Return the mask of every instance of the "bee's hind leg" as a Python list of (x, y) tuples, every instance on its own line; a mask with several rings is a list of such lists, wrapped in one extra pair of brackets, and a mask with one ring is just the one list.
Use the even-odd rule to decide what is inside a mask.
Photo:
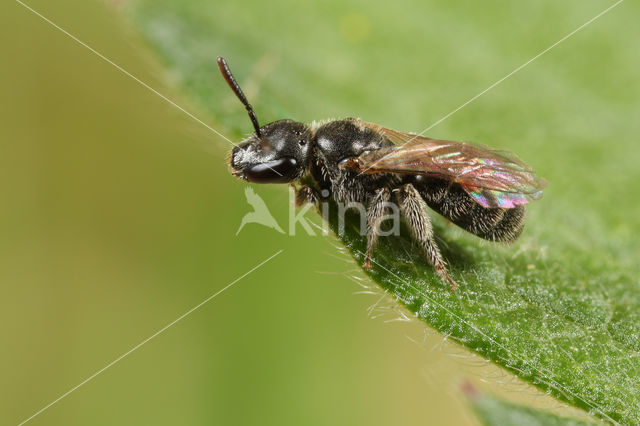
[(371, 269), (371, 256), (378, 239), (380, 229), (379, 228), (385, 214), (390, 197), (390, 191), (386, 188), (382, 188), (377, 190), (373, 199), (371, 202), (367, 211), (367, 250), (365, 260), (363, 264), (363, 268), (368, 270)]
[(446, 270), (445, 263), (434, 240), (432, 226), (429, 218), (425, 210), (426, 204), (418, 192), (412, 184), (405, 184), (398, 191), (398, 200), (401, 213), (405, 218), (414, 237), (421, 245), (427, 256), (430, 262), (443, 280), (450, 284), (452, 290), (456, 290), (458, 286), (449, 276)]

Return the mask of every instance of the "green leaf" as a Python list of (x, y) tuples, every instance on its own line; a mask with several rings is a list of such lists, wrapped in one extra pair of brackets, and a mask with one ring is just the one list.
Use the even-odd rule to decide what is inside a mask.
[[(416, 245), (407, 238), (381, 238), (369, 276), (426, 324), (563, 401), (611, 422), (640, 423), (640, 286), (638, 280), (640, 214), (637, 186), (640, 178), (638, 138), (640, 123), (639, 51), (632, 44), (639, 5), (627, 1), (595, 21), (428, 132), (431, 137), (475, 141), (516, 152), (550, 182), (543, 199), (530, 205), (525, 233), (514, 246), (491, 245), (457, 229), (432, 213), (436, 233), (451, 274), (462, 287), (454, 293), (438, 278)], [(501, 2), (443, 1), (430, 2), (402, 0), (391, 5), (359, 1), (325, 1), (312, 6), (302, 2), (270, 1), (228, 2), (155, 0), (138, 2), (132, 9), (133, 20), (166, 65), (170, 78), (194, 99), (194, 103), (236, 136), (251, 129), (244, 111), (217, 73), (215, 57), (226, 56), (263, 123), (284, 117), (307, 121), (329, 117), (356, 116), (400, 130), (421, 131), (606, 8), (598, 1), (542, 2), (504, 6)], [(365, 240), (357, 231), (357, 217), (350, 217), (340, 237), (357, 261), (362, 263)]]
[(480, 394), (475, 394), (470, 397), (471, 405), (483, 425), (488, 426), (582, 426), (594, 424), (573, 418), (559, 416), (554, 414), (515, 404), (488, 395)]

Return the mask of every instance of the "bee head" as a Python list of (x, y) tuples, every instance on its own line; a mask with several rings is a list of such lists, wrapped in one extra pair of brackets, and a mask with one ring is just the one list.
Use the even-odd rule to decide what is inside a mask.
[(253, 125), (255, 132), (232, 150), (229, 161), (232, 173), (239, 178), (256, 183), (287, 183), (301, 178), (307, 167), (310, 150), (311, 131), (306, 125), (290, 120), (279, 120), (260, 127), (256, 115), (232, 74), (224, 58), (218, 57), (217, 61), (220, 71), (230, 87), (246, 108)]
[(289, 120), (280, 120), (266, 125), (260, 128), (260, 135), (255, 133), (232, 150), (229, 163), (234, 175), (248, 181), (258, 183), (287, 183), (301, 178), (307, 167), (310, 150), (310, 143), (311, 133), (307, 125)]

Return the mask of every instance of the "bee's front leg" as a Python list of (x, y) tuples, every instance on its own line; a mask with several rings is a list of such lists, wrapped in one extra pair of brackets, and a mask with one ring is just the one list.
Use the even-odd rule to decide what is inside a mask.
[(307, 204), (317, 204), (320, 199), (320, 195), (316, 189), (310, 186), (304, 185), (298, 189), (292, 182), (291, 187), (293, 188), (295, 195), (295, 207), (301, 207)]

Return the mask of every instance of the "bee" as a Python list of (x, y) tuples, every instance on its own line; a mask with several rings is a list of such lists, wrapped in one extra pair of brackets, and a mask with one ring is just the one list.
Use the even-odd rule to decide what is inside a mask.
[(514, 154), (473, 143), (439, 140), (391, 129), (356, 118), (347, 118), (308, 125), (288, 119), (275, 121), (260, 127), (254, 111), (232, 74), (224, 58), (218, 57), (218, 66), (227, 83), (245, 107), (252, 122), (255, 132), (231, 150), (229, 161), (232, 174), (241, 179), (255, 183), (290, 183), (296, 191), (296, 205), (317, 204), (329, 198), (342, 203), (358, 202), (366, 206), (367, 249), (363, 267), (370, 270), (373, 251), (380, 233), (380, 224), (392, 200), (396, 203), (414, 238), (439, 276), (455, 290), (458, 286), (449, 275), (433, 235), (431, 222), (426, 210), (427, 206), (463, 229), (483, 239), (496, 242), (513, 242), (523, 231), (526, 204), (541, 197), (546, 181), (536, 175), (534, 171)]

